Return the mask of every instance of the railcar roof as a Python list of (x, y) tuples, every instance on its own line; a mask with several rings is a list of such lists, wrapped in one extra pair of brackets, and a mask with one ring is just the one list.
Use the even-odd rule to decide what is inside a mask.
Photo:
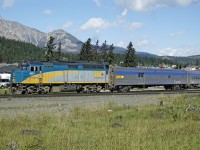
[(33, 65), (84, 65), (88, 64), (93, 65), (101, 65), (99, 64), (103, 65), (101, 64), (108, 65), (108, 63), (97, 63), (91, 62), (93, 63), (85, 62), (48, 62), (34, 61), (31, 61), (27, 62), (28, 64)]
[(126, 67), (116, 67), (117, 70), (121, 70), (122, 69), (124, 71), (156, 71), (171, 72), (186, 72), (186, 70), (174, 69), (167, 69), (153, 68), (140, 68)]

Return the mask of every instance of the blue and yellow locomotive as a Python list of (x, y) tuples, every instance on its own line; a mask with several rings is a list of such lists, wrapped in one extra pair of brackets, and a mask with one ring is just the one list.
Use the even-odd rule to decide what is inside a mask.
[(109, 65), (106, 63), (96, 63), (74, 62), (43, 62), (29, 61), (19, 65), (19, 68), (13, 71), (12, 76), (12, 85), (14, 92), (17, 88), (22, 94), (35, 92), (42, 93), (47, 93), (51, 91), (53, 92), (66, 91), (73, 91), (89, 93), (90, 92), (98, 92), (104, 88), (108, 85), (108, 77)]

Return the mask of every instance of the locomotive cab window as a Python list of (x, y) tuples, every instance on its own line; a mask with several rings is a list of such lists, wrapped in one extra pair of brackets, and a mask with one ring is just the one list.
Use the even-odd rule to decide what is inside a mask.
[(109, 69), (109, 65), (105, 65), (105, 69)]
[(91, 67), (92, 66), (88, 64), (84, 64), (83, 67), (84, 69), (88, 69), (93, 68), (93, 66)]
[(35, 71), (37, 72), (38, 71), (38, 67), (35, 67)]
[(36, 72), (41, 71), (41, 65), (40, 67), (38, 66), (31, 66), (30, 71), (32, 72)]
[(68, 68), (75, 69), (79, 68), (78, 67), (78, 65), (68, 65)]
[(31, 66), (30, 71), (33, 72), (35, 70), (33, 66)]
[(97, 67), (95, 68), (100, 69), (104, 69), (104, 66), (100, 64), (99, 66), (99, 64), (95, 66)]

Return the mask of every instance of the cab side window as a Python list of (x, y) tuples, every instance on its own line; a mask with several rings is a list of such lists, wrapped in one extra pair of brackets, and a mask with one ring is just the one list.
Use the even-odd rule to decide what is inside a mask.
[(30, 70), (31, 71), (33, 72), (34, 71), (34, 67), (32, 66)]

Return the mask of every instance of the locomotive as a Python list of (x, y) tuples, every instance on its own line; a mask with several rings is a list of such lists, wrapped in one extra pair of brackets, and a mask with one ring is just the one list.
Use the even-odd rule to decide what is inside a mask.
[(38, 92), (39, 94), (43, 93), (69, 91), (74, 91), (87, 93), (92, 92), (99, 92), (103, 89), (107, 88), (108, 82), (108, 77), (109, 65), (106, 63), (96, 63), (74, 62), (44, 62), (30, 61), (20, 65), (18, 69), (13, 70), (11, 78), (12, 82), (12, 88), (14, 92), (16, 91), (22, 94)]
[(21, 94), (41, 93), (73, 91), (86, 93), (95, 92), (99, 92), (103, 89), (120, 92), (129, 92), (133, 88), (146, 88), (154, 86), (163, 86), (167, 90), (173, 90), (184, 89), (192, 87), (199, 87), (200, 83), (200, 72), (196, 71), (191, 71), (172, 69), (161, 69), (143, 68), (123, 67), (111, 66), (107, 63), (97, 63), (75, 62), (48, 62), (30, 61), (19, 65), (18, 69), (13, 70), (11, 77), (12, 87), (12, 91)]

